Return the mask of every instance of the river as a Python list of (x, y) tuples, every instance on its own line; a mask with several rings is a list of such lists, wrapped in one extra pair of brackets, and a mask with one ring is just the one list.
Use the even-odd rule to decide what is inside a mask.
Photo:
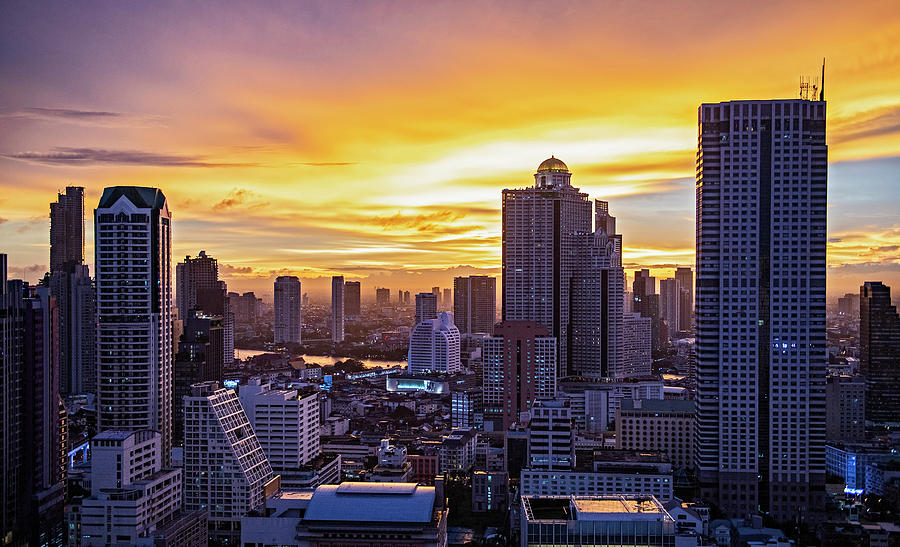
[[(333, 365), (338, 361), (344, 361), (352, 357), (339, 357), (312, 355), (301, 355), (307, 363), (315, 363), (324, 366)], [(370, 359), (359, 359), (365, 367), (369, 368), (384, 367), (384, 368), (398, 366), (406, 367), (406, 361), (386, 361)], [(274, 353), (259, 350), (241, 349), (235, 348), (235, 358), (244, 360), (250, 357), (266, 353)]]

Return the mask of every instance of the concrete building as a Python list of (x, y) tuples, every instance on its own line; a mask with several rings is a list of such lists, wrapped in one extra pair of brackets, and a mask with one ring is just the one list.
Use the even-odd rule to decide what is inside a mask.
[(415, 297), (415, 303), (416, 307), (415, 316), (415, 324), (417, 325), (423, 322), (432, 320), (437, 318), (438, 306), (438, 297), (433, 293), (418, 293)]
[(624, 329), (623, 338), (623, 359), (622, 372), (619, 377), (624, 378), (636, 376), (646, 376), (652, 374), (652, 339), (653, 333), (651, 317), (645, 317), (638, 313), (625, 313), (623, 320)]
[(183, 332), (178, 343), (178, 352), (175, 356), (173, 368), (173, 446), (181, 446), (183, 441), (184, 409), (184, 397), (190, 393), (190, 387), (194, 384), (207, 381), (224, 381), (223, 357), (224, 353), (224, 323), (221, 316), (210, 316), (198, 309), (187, 311), (187, 316), (183, 320)]
[(206, 382), (192, 386), (191, 394), (185, 398), (184, 479), (184, 502), (186, 511), (205, 511), (208, 516), (210, 540), (233, 542), (240, 538), (240, 518), (248, 512), (263, 509), (267, 491), (277, 489), (277, 477), (273, 477), (272, 469), (234, 390), (224, 389), (216, 382)]
[(702, 496), (716, 503), (726, 515), (741, 517), (761, 511), (780, 521), (800, 516), (803, 520), (824, 510), (825, 456), (825, 310), (827, 182), (826, 102), (802, 99), (734, 101), (701, 105), (698, 110), (696, 286), (697, 419), (695, 461)]
[(423, 486), (413, 483), (368, 483), (346, 482), (339, 485), (324, 485), (317, 488), (310, 499), (302, 519), (296, 530), (296, 544), (303, 545), (365, 544), (370, 546), (397, 545), (399, 539), (405, 544), (427, 547), (446, 547), (448, 509), (441, 488)]
[(865, 408), (866, 382), (864, 376), (829, 375), (826, 380), (826, 439), (830, 442), (857, 442), (865, 440)]
[(408, 356), (408, 370), (410, 374), (444, 373), (451, 374), (459, 372), (461, 368), (460, 355), (460, 337), (459, 332), (454, 323), (452, 314), (441, 312), (437, 319), (423, 321), (417, 324), (411, 332)]
[(105, 189), (95, 212), (95, 261), (97, 294), (98, 430), (154, 430), (160, 432), (162, 439), (161, 455), (163, 468), (171, 462), (173, 361), (171, 250), (171, 217), (164, 194), (157, 188), (119, 186)]
[(453, 429), (451, 433), (443, 437), (440, 452), (440, 469), (441, 473), (445, 473), (449, 471), (457, 471), (468, 472), (469, 468), (474, 464), (477, 439), (477, 434), (474, 430), (468, 429)]
[(859, 318), (860, 310), (860, 294), (856, 293), (848, 293), (838, 299), (838, 312), (841, 317), (850, 318)]
[(669, 278), (660, 280), (660, 315), (666, 322), (669, 340), (672, 340), (678, 332), (682, 323), (681, 316), (683, 304), (683, 294), (684, 290), (682, 286), (681, 281), (675, 278)]
[(699, 543), (696, 536), (677, 536), (675, 521), (657, 499), (623, 495), (559, 496), (523, 495), (521, 499), (521, 547), (534, 547), (585, 545), (596, 545), (629, 547), (639, 545), (658, 547), (694, 547)]
[(859, 494), (864, 492), (866, 481), (866, 469), (869, 464), (887, 462), (898, 457), (896, 453), (890, 448), (869, 443), (837, 443), (826, 445), (826, 469), (828, 473), (844, 478), (845, 487), (849, 493)]
[(376, 305), (382, 307), (389, 306), (390, 302), (390, 289), (386, 288), (376, 288)]
[(860, 312), (859, 331), (860, 371), (866, 380), (866, 420), (877, 425), (900, 425), (900, 353), (900, 317), (895, 306), (891, 304), (890, 288), (880, 282), (867, 282), (860, 288)]
[(274, 283), (274, 317), (273, 324), (275, 344), (287, 343), (302, 344), (302, 286), (300, 280), (295, 276), (279, 276)]
[(378, 463), (371, 471), (363, 473), (363, 482), (394, 483), (408, 483), (413, 481), (413, 470), (407, 456), (407, 450), (406, 446), (391, 444), (388, 439), (383, 439), (377, 453)]
[(453, 428), (465, 428), (482, 429), (484, 421), (484, 413), (483, 388), (477, 386), (451, 391), (451, 416)]
[(586, 375), (607, 376), (615, 374), (620, 321), (624, 275), (621, 269), (621, 236), (614, 233), (614, 219), (608, 215), (605, 202), (596, 202), (598, 225), (593, 227), (591, 204), (587, 196), (571, 185), (571, 172), (562, 160), (552, 157), (540, 164), (534, 176), (534, 187), (503, 190), (502, 207), (503, 242), (502, 257), (502, 321), (535, 321), (548, 329), (549, 335), (557, 339), (558, 375)]
[(361, 285), (359, 281), (346, 281), (344, 285), (344, 311), (345, 317), (352, 318), (359, 318), (361, 311)]
[(616, 416), (616, 448), (654, 452), (658, 452), (667, 456), (675, 469), (687, 469), (692, 465), (693, 451), (693, 426), (695, 415), (694, 402), (689, 400), (629, 400), (623, 400)]
[(574, 464), (574, 436), (570, 411), (568, 401), (560, 400), (539, 400), (530, 409), (531, 419), (528, 427), (529, 447), (529, 456), (528, 465), (530, 469), (551, 471), (571, 469)]
[(492, 333), (496, 319), (496, 278), (489, 276), (454, 277), (453, 304), (454, 320), (461, 334), (478, 333)]
[(616, 413), (625, 399), (661, 400), (665, 398), (663, 381), (657, 376), (635, 376), (617, 380), (585, 378), (584, 379), (572, 378), (561, 381), (558, 386), (558, 398), (566, 398), (569, 402), (571, 415), (576, 429), (581, 432), (596, 433), (615, 430)]
[(345, 334), (344, 329), (344, 280), (343, 276), (332, 276), (332, 320), (331, 324), (332, 330), (332, 341), (336, 343), (343, 342)]
[(482, 340), (482, 379), (485, 428), (491, 431), (502, 431), (520, 419), (521, 412), (528, 412), (537, 399), (552, 398), (556, 395), (557, 363), (557, 339), (550, 336), (547, 328), (537, 323), (529, 321), (504, 321), (495, 326), (493, 335)]
[(258, 379), (250, 379), (247, 384), (239, 386), (239, 401), (275, 474), (281, 475), (282, 487), (291, 487), (291, 475), (320, 454), (318, 389), (276, 389)]
[(182, 470), (162, 467), (162, 440), (160, 434), (151, 430), (131, 431), (108, 430), (100, 433), (91, 440), (91, 494), (66, 509), (68, 546), (128, 546), (138, 544), (140, 539), (151, 537), (161, 524), (172, 519), (182, 506)]
[(677, 331), (686, 332), (692, 331), (694, 299), (694, 282), (692, 269), (689, 267), (678, 267), (675, 271), (675, 279), (681, 283), (681, 287), (680, 322), (677, 327)]
[(509, 500), (508, 473), (504, 471), (491, 471), (475, 470), (472, 475), (472, 512), (507, 511)]

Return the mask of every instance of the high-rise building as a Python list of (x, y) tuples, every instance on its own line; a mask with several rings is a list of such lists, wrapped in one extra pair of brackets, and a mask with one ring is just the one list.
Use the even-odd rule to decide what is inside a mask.
[(496, 322), (496, 278), (489, 276), (454, 277), (453, 300), (454, 319), (461, 334), (478, 333), (491, 333)]
[(438, 309), (437, 298), (433, 293), (418, 293), (415, 297), (416, 310), (415, 313), (415, 323), (416, 325), (422, 322), (431, 320), (437, 318), (437, 313)]
[(486, 430), (504, 431), (513, 423), (520, 419), (520, 414), (529, 411), (536, 400), (555, 397), (557, 388), (556, 338), (550, 336), (548, 328), (535, 322), (523, 321), (504, 321), (495, 326), (493, 336), (485, 337), (482, 343), (482, 362), (484, 421)]
[(276, 280), (274, 286), (274, 343), (293, 343), (298, 344), (302, 343), (301, 329), (302, 323), (301, 298), (302, 293), (300, 280), (295, 276), (279, 276)]
[(900, 319), (896, 306), (891, 304), (890, 288), (880, 282), (865, 282), (860, 290), (859, 336), (860, 370), (866, 381), (865, 410), (866, 421), (876, 425), (900, 422), (900, 351)]
[(240, 537), (240, 518), (248, 512), (264, 508), (266, 491), (273, 488), (273, 471), (263, 450), (234, 390), (222, 388), (217, 382), (205, 382), (192, 386), (190, 395), (185, 398), (184, 493), (185, 511), (207, 511), (211, 539), (229, 543), (236, 542)]
[(459, 332), (453, 322), (452, 314), (441, 312), (437, 318), (420, 322), (411, 330), (408, 358), (408, 371), (413, 374), (438, 373), (454, 374), (461, 370), (460, 355), (460, 337)]
[(57, 203), (50, 203), (50, 273), (64, 270), (65, 263), (82, 264), (84, 260), (84, 187), (67, 187), (65, 194), (59, 193)]
[(347, 281), (345, 284), (344, 305), (345, 309), (345, 316), (348, 317), (359, 318), (361, 311), (361, 286), (359, 281)]
[(376, 305), (382, 307), (389, 306), (390, 302), (390, 288), (376, 288)]
[(676, 330), (686, 332), (691, 330), (693, 313), (694, 299), (694, 286), (693, 273), (691, 267), (678, 267), (675, 271), (675, 279), (680, 281), (682, 290), (680, 312), (680, 322)]
[(407, 305), (411, 303), (410, 300), (411, 300), (410, 295), (410, 291), (404, 291), (403, 294), (403, 304)]
[(6, 254), (0, 254), (0, 426), (0, 528), (0, 537), (6, 544), (23, 545), (48, 545), (61, 543), (66, 463), (66, 415), (59, 393), (59, 366), (56, 348), (58, 318), (55, 300), (47, 287), (32, 287), (20, 280), (6, 280)]
[(840, 316), (850, 318), (859, 318), (860, 306), (860, 294), (856, 293), (848, 293), (838, 299), (838, 312)]
[(557, 339), (558, 375), (610, 376), (617, 366), (609, 359), (620, 353), (614, 345), (620, 338), (616, 332), (620, 323), (623, 283), (620, 258), (621, 238), (614, 233), (614, 219), (608, 215), (605, 202), (597, 202), (597, 227), (593, 229), (591, 205), (587, 195), (571, 185), (571, 174), (562, 160), (551, 158), (541, 163), (534, 175), (534, 187), (504, 190), (502, 206), (503, 227), (502, 272), (502, 321), (518, 320), (535, 321), (547, 327), (551, 336)]
[(865, 423), (866, 379), (861, 375), (850, 376), (844, 375), (828, 375), (826, 383), (826, 440), (831, 443), (860, 442), (865, 440)]
[(622, 401), (620, 408), (616, 411), (616, 448), (636, 450), (648, 452), (658, 452), (666, 455), (675, 469), (687, 469), (691, 467), (693, 459), (693, 427), (695, 408), (693, 401), (669, 399), (659, 400), (639, 400), (627, 399)]
[(442, 308), (442, 301), (441, 288), (437, 286), (433, 287), (432, 288), (432, 292), (435, 296), (436, 302), (438, 309)]
[(529, 433), (529, 454), (528, 467), (532, 470), (559, 471), (571, 470), (575, 462), (575, 453), (574, 430), (568, 400), (539, 400), (530, 408), (531, 418), (528, 429)]
[(217, 260), (207, 255), (205, 251), (201, 250), (196, 258), (186, 256), (183, 262), (176, 264), (176, 305), (180, 317), (186, 317), (189, 310), (200, 309), (209, 314), (222, 315), (226, 293), (222, 293), (222, 288), (219, 281)]
[(281, 475), (282, 485), (289, 486), (293, 475), (320, 453), (318, 391), (314, 389), (303, 391), (296, 389), (278, 389), (253, 378), (245, 385), (239, 387), (239, 400), (275, 474)]
[(650, 275), (650, 269), (642, 269), (634, 272), (634, 278), (632, 284), (632, 295), (633, 301), (632, 310), (636, 313), (640, 313), (647, 316), (644, 310), (645, 298), (647, 295), (656, 294), (656, 278)]
[(336, 343), (343, 342), (345, 334), (344, 331), (344, 280), (343, 276), (332, 276), (332, 341)]
[(183, 320), (183, 331), (174, 360), (173, 369), (173, 446), (181, 446), (183, 442), (184, 408), (184, 397), (190, 393), (190, 387), (194, 384), (207, 381), (223, 382), (224, 378), (223, 357), (224, 345), (224, 327), (222, 317), (206, 315), (201, 310), (191, 310)]
[(683, 302), (683, 288), (680, 280), (674, 278), (660, 279), (660, 292), (659, 296), (660, 306), (660, 316), (665, 321), (668, 333), (668, 338), (672, 339), (679, 330), (682, 323), (681, 317)]
[[(91, 440), (91, 493), (66, 509), (68, 545), (81, 546), (138, 545), (141, 540), (152, 536), (158, 525), (170, 520), (182, 506), (182, 469), (162, 467), (162, 440), (159, 433), (150, 430), (130, 431), (109, 430), (100, 433)], [(144, 544), (153, 546), (152, 540)]]
[(452, 292), (451, 288), (443, 288), (443, 296), (441, 304), (442, 309), (446, 310), (451, 309), (453, 305)]
[(636, 313), (625, 313), (623, 320), (624, 329), (623, 338), (622, 368), (617, 377), (622, 378), (636, 376), (644, 376), (652, 374), (652, 319)]
[(114, 430), (130, 431), (148, 429), (158, 431), (162, 438), (162, 466), (168, 466), (171, 460), (173, 334), (172, 330), (171, 217), (163, 191), (155, 188), (118, 186), (105, 189), (95, 212), (95, 257), (97, 300), (98, 392), (97, 403), (99, 431)]
[(788, 100), (735, 101), (700, 105), (699, 112), (696, 200), (697, 207), (696, 246), (697, 273), (696, 318), (697, 402), (695, 462), (702, 495), (714, 501), (727, 515), (743, 517), (759, 510), (781, 520), (821, 513), (824, 501), (825, 461), (825, 278), (827, 155), (825, 101), (796, 99)]

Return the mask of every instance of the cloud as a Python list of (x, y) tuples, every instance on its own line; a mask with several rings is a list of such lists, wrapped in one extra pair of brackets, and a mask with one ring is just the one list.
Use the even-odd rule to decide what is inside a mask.
[(253, 267), (247, 266), (237, 266), (225, 263), (219, 262), (218, 265), (220, 272), (227, 275), (242, 275), (253, 274), (255, 271)]
[(837, 119), (835, 123), (836, 127), (830, 139), (830, 143), (842, 143), (867, 138), (900, 133), (900, 105), (894, 105), (866, 111), (850, 118)]
[(386, 229), (409, 228), (422, 232), (432, 231), (441, 228), (447, 228), (446, 224), (456, 221), (464, 216), (463, 212), (446, 209), (438, 211), (415, 215), (410, 215), (399, 212), (391, 216), (376, 216), (371, 221), (376, 225)]
[(345, 166), (356, 165), (358, 162), (302, 162), (296, 165), (301, 165), (315, 167), (324, 167), (341, 166)]
[(129, 150), (112, 150), (89, 148), (54, 147), (52, 152), (45, 153), (29, 151), (2, 155), (6, 158), (53, 166), (90, 166), (117, 165), (163, 167), (198, 167), (202, 168), (219, 167), (253, 167), (258, 165), (251, 163), (228, 163), (210, 162), (199, 156), (181, 156)]
[(0, 217), (0, 225), (4, 224), (4, 223), (8, 222), (8, 219)]
[(224, 211), (240, 207), (244, 207), (248, 209), (253, 209), (263, 207), (269, 205), (269, 201), (264, 201), (256, 197), (256, 194), (249, 190), (238, 188), (234, 188), (228, 192), (225, 198), (211, 207), (215, 211)]
[(1, 113), (0, 117), (26, 120), (53, 121), (82, 125), (112, 127), (146, 127), (163, 125), (163, 116), (145, 115), (109, 111), (60, 108), (30, 107), (11, 112)]

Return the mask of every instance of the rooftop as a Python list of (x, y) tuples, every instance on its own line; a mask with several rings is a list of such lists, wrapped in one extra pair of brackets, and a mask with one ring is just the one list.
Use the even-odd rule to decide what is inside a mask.
[(372, 522), (391, 523), (428, 523), (432, 521), (435, 498), (435, 487), (421, 486), (415, 483), (373, 483), (346, 482), (339, 485), (324, 485), (317, 488), (312, 496), (304, 519), (308, 521), (320, 521), (356, 523)]
[(621, 403), (621, 410), (624, 412), (658, 412), (681, 413), (695, 413), (695, 401), (687, 400), (667, 399), (655, 400), (650, 399), (644, 400), (623, 399)]
[(627, 498), (623, 496), (601, 496), (587, 497), (565, 496), (522, 496), (523, 507), (529, 521), (592, 520), (650, 520), (671, 519), (671, 517), (657, 499), (651, 496), (640, 498)]
[(544, 161), (538, 166), (537, 172), (569, 172), (567, 165), (562, 161), (552, 156)]

